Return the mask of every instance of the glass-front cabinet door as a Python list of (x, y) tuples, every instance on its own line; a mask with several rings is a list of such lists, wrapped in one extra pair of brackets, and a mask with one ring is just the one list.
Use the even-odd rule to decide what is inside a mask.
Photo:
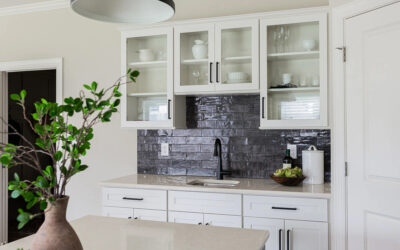
[(175, 92), (180, 94), (191, 93), (209, 92), (214, 90), (214, 71), (215, 67), (214, 60), (214, 24), (201, 24), (197, 25), (190, 25), (174, 26), (174, 47), (175, 63), (174, 68), (175, 76)]
[(308, 127), (322, 127), (327, 126), (327, 15), (323, 13), (292, 18), (260, 20), (260, 46), (261, 54), (260, 58), (261, 104), (261, 128), (270, 128), (285, 127), (289, 128)]
[(215, 27), (215, 57), (216, 75), (215, 84), (217, 93), (225, 91), (234, 92), (236, 91), (241, 93), (258, 92), (259, 88), (259, 28), (257, 19), (253, 19), (251, 20), (246, 20), (216, 23)]
[(122, 86), (123, 94), (121, 111), (122, 127), (150, 128), (173, 128), (173, 122), (174, 101), (173, 92), (173, 28), (160, 28), (158, 29), (142, 30), (137, 30), (133, 32), (125, 32), (122, 36), (122, 74), (126, 73), (128, 69), (138, 70), (140, 73), (136, 83), (131, 83)]

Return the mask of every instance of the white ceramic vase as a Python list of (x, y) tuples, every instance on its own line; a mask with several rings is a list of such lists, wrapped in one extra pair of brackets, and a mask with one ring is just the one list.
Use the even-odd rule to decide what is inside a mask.
[(195, 43), (192, 48), (192, 52), (194, 60), (195, 59), (203, 59), (207, 58), (207, 49), (208, 51), (207, 45), (203, 42), (205, 41), (199, 40), (195, 40), (194, 43)]

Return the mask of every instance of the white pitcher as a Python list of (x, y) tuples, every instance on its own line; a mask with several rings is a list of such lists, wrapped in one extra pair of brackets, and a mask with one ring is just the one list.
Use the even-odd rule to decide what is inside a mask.
[(192, 52), (194, 59), (203, 59), (207, 58), (207, 52), (208, 48), (204, 41), (200, 40), (195, 40), (194, 42), (195, 44), (192, 48)]

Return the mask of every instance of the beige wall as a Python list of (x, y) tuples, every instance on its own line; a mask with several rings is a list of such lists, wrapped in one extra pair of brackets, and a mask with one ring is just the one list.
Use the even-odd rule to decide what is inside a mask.
[[(12, 16), (0, 17), (0, 61), (26, 60), (59, 57), (64, 57), (64, 96), (76, 96), (83, 83), (95, 80), (99, 82), (101, 86), (106, 86), (120, 76), (120, 34), (115, 25), (107, 24), (86, 19), (77, 15), (68, 9), (61, 9), (51, 11)], [(136, 131), (120, 128), (119, 115), (116, 115), (111, 123), (98, 126), (96, 130), (92, 148), (85, 160), (90, 167), (87, 171), (74, 177), (69, 186), (67, 191), (71, 198), (68, 214), (69, 219), (77, 218), (87, 214), (101, 214), (101, 190), (98, 183), (103, 180), (134, 173), (136, 169)], [(305, 0), (301, 1), (285, 0), (247, 0), (227, 0), (223, 1), (207, 0), (203, 1), (185, 0), (176, 0), (177, 12), (175, 19), (197, 18), (266, 11), (273, 10), (328, 5), (328, 0)]]
[(348, 3), (353, 1), (355, 0), (330, 0), (330, 6), (334, 7), (337, 6)]

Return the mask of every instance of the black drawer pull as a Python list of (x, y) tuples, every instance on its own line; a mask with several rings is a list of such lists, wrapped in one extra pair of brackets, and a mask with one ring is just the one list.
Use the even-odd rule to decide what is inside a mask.
[(171, 119), (171, 101), (172, 100), (168, 99), (168, 119)]
[(142, 198), (134, 198), (128, 197), (124, 197), (121, 199), (126, 200), (141, 201), (145, 200)]
[(209, 77), (210, 79), (209, 78), (210, 83), (213, 83), (212, 78), (212, 67), (213, 63), (211, 61), (210, 64)]
[(283, 207), (277, 207), (273, 206), (272, 209), (283, 210), (297, 210), (297, 208), (293, 208)]
[(262, 109), (262, 119), (266, 118), (265, 117), (265, 97), (262, 97), (262, 105), (261, 103), (262, 107), (261, 106)]

